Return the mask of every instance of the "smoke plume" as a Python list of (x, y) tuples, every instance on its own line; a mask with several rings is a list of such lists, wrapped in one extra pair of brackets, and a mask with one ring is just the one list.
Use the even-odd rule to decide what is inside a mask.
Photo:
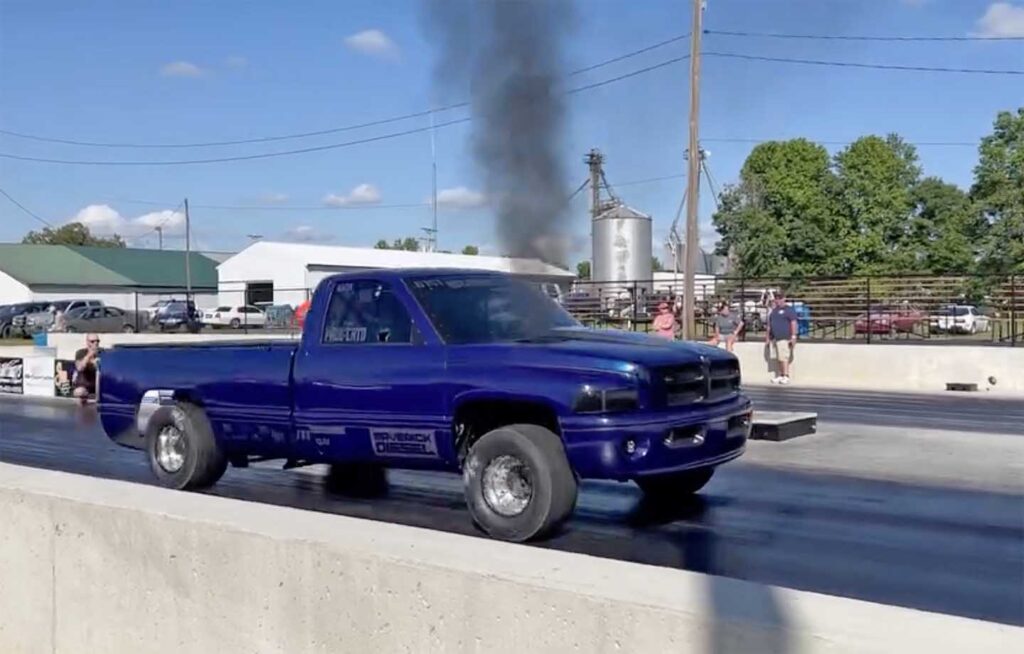
[(468, 84), (472, 117), (472, 152), (483, 178), (484, 190), (496, 209), (496, 234), (506, 254), (564, 264), (568, 240), (567, 181), (561, 158), (566, 119), (564, 45), (572, 20), (571, 0), (428, 0), (429, 23), (439, 51), (435, 76), (440, 92), (464, 94)]

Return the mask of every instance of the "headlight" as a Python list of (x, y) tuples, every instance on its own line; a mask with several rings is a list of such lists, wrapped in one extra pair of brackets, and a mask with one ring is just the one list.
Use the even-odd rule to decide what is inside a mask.
[(574, 404), (574, 412), (579, 413), (606, 413), (630, 411), (639, 408), (639, 393), (637, 389), (631, 388), (604, 390), (586, 386), (579, 393)]

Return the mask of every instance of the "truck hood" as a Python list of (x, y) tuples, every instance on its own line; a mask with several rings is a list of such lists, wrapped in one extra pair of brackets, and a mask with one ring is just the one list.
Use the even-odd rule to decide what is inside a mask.
[(621, 363), (632, 363), (647, 367), (669, 366), (694, 362), (703, 357), (713, 360), (720, 359), (731, 359), (733, 355), (711, 346), (692, 342), (674, 341), (644, 334), (609, 330), (573, 329), (558, 329), (549, 335), (525, 342), (503, 343), (478, 346), (501, 358), (520, 365), (549, 367), (565, 365), (576, 369), (587, 368), (598, 370), (617, 369)]

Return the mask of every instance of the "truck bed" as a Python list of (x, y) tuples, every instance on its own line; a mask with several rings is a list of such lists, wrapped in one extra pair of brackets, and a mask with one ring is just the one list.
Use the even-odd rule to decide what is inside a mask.
[(273, 454), (287, 443), (291, 434), (292, 397), (291, 386), (292, 364), (299, 340), (269, 340), (173, 344), (163, 343), (119, 345), (103, 352), (100, 361), (99, 401), (104, 428), (122, 444), (141, 447), (142, 441), (135, 428), (136, 412), (146, 392), (167, 389), (188, 389), (196, 398), (182, 397), (201, 405), (229, 452), (233, 441), (246, 442), (246, 449), (253, 454)]

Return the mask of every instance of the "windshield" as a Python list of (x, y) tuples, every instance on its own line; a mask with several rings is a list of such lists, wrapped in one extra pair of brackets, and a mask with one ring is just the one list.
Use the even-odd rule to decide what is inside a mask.
[(443, 339), (450, 344), (468, 344), (538, 340), (552, 337), (557, 329), (580, 326), (578, 322), (541, 290), (523, 281), (496, 276), (476, 276), (454, 277), (445, 276), (410, 280), (408, 285)]

